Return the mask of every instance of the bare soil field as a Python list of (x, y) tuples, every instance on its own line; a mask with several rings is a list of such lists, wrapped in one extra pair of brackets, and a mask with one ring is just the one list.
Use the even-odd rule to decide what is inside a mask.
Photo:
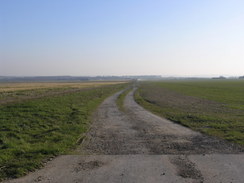
[(116, 100), (120, 92), (106, 99), (94, 114), (93, 123), (86, 137), (80, 146), (70, 155), (61, 156), (48, 163), (46, 167), (27, 176), (19, 179), (5, 182), (27, 183), (28, 182), (72, 182), (76, 183), (81, 182), (142, 182), (203, 182), (241, 182), (243, 177), (244, 169), (243, 147), (214, 137), (207, 136), (180, 125), (159, 117), (147, 111), (135, 102), (133, 97), (135, 89), (126, 96), (124, 104), (125, 112), (120, 111), (116, 105)]

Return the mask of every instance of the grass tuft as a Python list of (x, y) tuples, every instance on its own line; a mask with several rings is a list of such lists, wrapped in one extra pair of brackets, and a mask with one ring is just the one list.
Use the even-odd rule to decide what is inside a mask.
[(129, 88), (128, 88), (121, 93), (118, 97), (116, 101), (116, 103), (120, 111), (125, 111), (124, 106), (124, 102), (125, 98), (130, 91), (132, 90), (130, 86)]

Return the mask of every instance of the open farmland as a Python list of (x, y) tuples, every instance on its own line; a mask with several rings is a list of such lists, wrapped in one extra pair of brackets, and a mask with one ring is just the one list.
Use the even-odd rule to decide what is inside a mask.
[(8, 92), (12, 91), (29, 90), (38, 89), (59, 88), (81, 88), (94, 87), (106, 85), (116, 84), (120, 83), (124, 83), (124, 81), (119, 82), (110, 81), (112, 82), (99, 82), (93, 81), (95, 82), (37, 82), (31, 83), (33, 82), (25, 83), (0, 83), (0, 92)]
[(41, 98), (39, 97), (50, 96), (54, 96), (60, 94), (71, 93), (80, 91), (85, 89), (90, 88), (98, 87), (107, 85), (122, 84), (126, 82), (120, 81), (116, 82), (110, 81), (112, 82), (98, 82), (94, 81), (95, 82), (50, 82), (44, 83), (46, 82), (25, 83), (0, 83), (0, 104), (4, 104), (14, 102), (14, 103), (28, 99)]
[[(206, 182), (214, 183), (219, 182), (240, 182), (243, 178), (243, 146), (198, 132), (160, 117), (146, 110), (135, 102), (134, 97), (137, 90), (136, 84), (130, 85), (129, 84), (98, 87), (94, 89), (85, 89), (80, 92), (61, 94), (13, 104), (8, 104), (9, 108), (3, 108), (2, 113), (7, 126), (2, 127), (5, 136), (3, 139), (5, 144), (2, 149), (2, 153), (8, 144), (8, 151), (0, 156), (6, 161), (2, 163), (2, 176), (9, 177), (19, 176), (38, 167), (43, 159), (62, 154), (51, 161), (47, 162), (43, 168), (18, 179), (4, 181), (4, 183), (25, 183), (40, 182), (44, 183), (57, 182), (61, 183), (74, 182), (106, 182), (110, 183), (119, 182)], [(103, 101), (94, 112), (90, 123), (90, 112), (103, 100)], [(144, 83), (139, 91), (150, 86)], [(111, 95), (104, 100), (105, 95)], [(152, 91), (156, 91), (152, 84)], [(119, 91), (112, 95), (113, 91)], [(218, 105), (217, 101), (212, 104)], [(21, 119), (22, 123), (16, 122)], [(84, 131), (88, 132), (83, 136)]]
[(197, 80), (184, 81), (171, 81), (149, 82), (140, 83), (139, 89), (135, 95), (137, 102), (147, 109), (161, 116), (183, 125), (204, 133), (226, 139), (227, 140), (244, 145), (244, 80)]
[(35, 83), (1, 84), (0, 95), (1, 93), (0, 106), (0, 179), (11, 178), (20, 176), (41, 166), (43, 162), (52, 157), (66, 152), (75, 147), (82, 139), (89, 126), (91, 114), (100, 103), (107, 97), (113, 93), (124, 88), (127, 84), (119, 82), (92, 82), (90, 83)]

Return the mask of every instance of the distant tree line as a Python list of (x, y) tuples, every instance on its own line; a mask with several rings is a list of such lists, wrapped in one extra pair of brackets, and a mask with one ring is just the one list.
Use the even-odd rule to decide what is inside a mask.
[(160, 79), (161, 77), (162, 76), (154, 75), (142, 75), (140, 76), (93, 76), (95, 77), (87, 76), (38, 76), (24, 77), (6, 76), (0, 76), (0, 82), (70, 82), (89, 81), (108, 81), (113, 80), (111, 81), (121, 80), (125, 80), (144, 79)]
[(244, 76), (234, 77), (227, 77), (229, 78), (222, 76), (218, 76), (220, 77), (214, 77), (211, 79), (244, 79)]

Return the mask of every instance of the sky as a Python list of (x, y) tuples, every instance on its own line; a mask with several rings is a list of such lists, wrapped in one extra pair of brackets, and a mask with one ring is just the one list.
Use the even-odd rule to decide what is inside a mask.
[(60, 75), (83, 76), (112, 75), (151, 75), (174, 76), (235, 76), (244, 75), (244, 0), (102, 0), (0, 0), (0, 76), (55, 76)]

